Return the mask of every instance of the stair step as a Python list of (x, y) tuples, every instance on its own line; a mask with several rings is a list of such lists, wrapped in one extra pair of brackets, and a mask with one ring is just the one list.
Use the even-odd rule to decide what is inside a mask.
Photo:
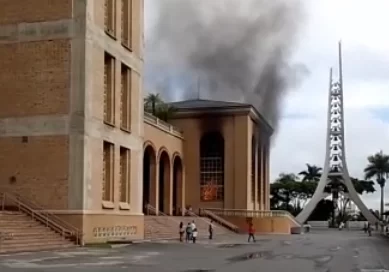
[(13, 226), (29, 226), (36, 225), (40, 225), (42, 224), (36, 221), (31, 220), (21, 221), (4, 221), (0, 220), (0, 227)]
[[(4, 233), (7, 235), (5, 240), (22, 240), (34, 238), (34, 239), (37, 238), (42, 239), (55, 237), (57, 238), (62, 236), (58, 236), (58, 234), (54, 232), (46, 230), (46, 231), (39, 232), (23, 233)], [(1, 238), (1, 233), (0, 232), (0, 236)]]
[(56, 242), (58, 243), (54, 243), (44, 244), (44, 243), (32, 245), (17, 245), (12, 247), (8, 245), (6, 246), (8, 247), (0, 247), (0, 254), (10, 253), (23, 252), (31, 252), (40, 251), (53, 250), (57, 250), (71, 248), (77, 247), (77, 246), (69, 242), (70, 243), (64, 242)]
[(38, 225), (32, 226), (7, 226), (1, 227), (1, 232), (9, 233), (9, 232), (13, 233), (17, 233), (29, 231), (34, 231), (34, 232), (38, 231), (39, 232), (43, 231), (47, 231), (50, 229), (39, 224)]
[(45, 238), (39, 237), (33, 237), (21, 239), (13, 239), (0, 241), (0, 248), (3, 247), (7, 246), (20, 245), (20, 244), (25, 245), (29, 245), (29, 246), (33, 245), (51, 243), (63, 242), (67, 242), (68, 241), (64, 238), (60, 236), (55, 236), (57, 237), (43, 237)]

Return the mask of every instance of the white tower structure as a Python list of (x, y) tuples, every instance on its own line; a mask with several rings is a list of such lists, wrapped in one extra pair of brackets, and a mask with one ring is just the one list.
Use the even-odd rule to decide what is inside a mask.
[(330, 69), (329, 95), (328, 100), (327, 132), (325, 157), (323, 171), (319, 182), (315, 192), (312, 198), (296, 218), (303, 225), (321, 200), (328, 196), (328, 194), (324, 192), (325, 187), (331, 182), (330, 177), (337, 177), (345, 186), (348, 192), (348, 196), (355, 204), (359, 209), (363, 215), (369, 222), (374, 223), (379, 221), (368, 209), (361, 200), (352, 183), (348, 170), (346, 160), (346, 151), (344, 131), (344, 103), (343, 88), (342, 65), (342, 53), (341, 42), (339, 42), (339, 70), (338, 81), (333, 81), (332, 74), (332, 69)]

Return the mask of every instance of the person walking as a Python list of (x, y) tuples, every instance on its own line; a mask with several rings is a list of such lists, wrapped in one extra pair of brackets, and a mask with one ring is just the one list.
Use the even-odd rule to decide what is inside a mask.
[(192, 239), (193, 243), (196, 243), (198, 235), (198, 231), (197, 228), (194, 228), (192, 234)]
[(213, 222), (211, 219), (211, 223), (210, 221), (208, 232), (209, 230), (209, 239), (212, 240), (213, 238), (213, 233), (214, 229), (213, 226)]
[(255, 230), (254, 227), (252, 223), (249, 224), (248, 234), (249, 234), (248, 238), (248, 242), (250, 242), (251, 238), (255, 244), (255, 242), (256, 242), (254, 234), (255, 234)]

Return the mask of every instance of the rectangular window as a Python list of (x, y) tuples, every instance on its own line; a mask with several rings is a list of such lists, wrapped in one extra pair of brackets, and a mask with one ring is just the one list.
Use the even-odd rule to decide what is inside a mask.
[(124, 46), (129, 49), (132, 50), (132, 29), (133, 25), (132, 22), (133, 18), (132, 14), (133, 10), (133, 0), (122, 0), (121, 17), (121, 37), (123, 46)]
[(121, 95), (120, 99), (121, 101), (120, 107), (121, 123), (121, 129), (122, 129), (129, 132), (131, 131), (131, 78), (132, 74), (130, 68), (122, 64), (121, 69)]
[(109, 54), (105, 53), (104, 66), (104, 122), (110, 125), (115, 125), (115, 59)]
[(224, 172), (223, 157), (213, 156), (211, 157), (202, 157), (200, 160), (200, 183), (201, 197), (201, 201), (220, 201), (224, 199)]
[(103, 147), (103, 172), (102, 193), (102, 197), (103, 201), (113, 202), (114, 200), (114, 146), (112, 143), (106, 142), (104, 140)]
[(105, 29), (106, 33), (114, 37), (117, 35), (115, 35), (116, 29), (116, 0), (105, 0), (104, 6), (105, 18), (104, 17)]
[(126, 148), (122, 147), (120, 147), (120, 202), (125, 203), (129, 203), (130, 197), (130, 150)]

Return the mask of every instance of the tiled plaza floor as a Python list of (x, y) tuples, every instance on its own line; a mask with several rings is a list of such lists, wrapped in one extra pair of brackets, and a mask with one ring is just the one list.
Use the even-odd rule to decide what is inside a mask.
[(308, 234), (288, 236), (259, 236), (256, 244), (247, 244), (246, 236), (236, 235), (217, 237), (214, 241), (202, 240), (197, 244), (182, 244), (170, 241), (155, 243), (136, 244), (124, 247), (109, 249), (85, 248), (74, 249), (70, 251), (15, 254), (0, 256), (0, 272), (6, 272), (55, 272), (75, 271), (112, 272), (126, 271), (143, 272), (155, 271), (162, 272), (217, 271), (226, 272), (233, 271), (243, 272), (250, 271), (273, 272), (295, 271), (304, 272), (322, 271), (333, 272), (384, 271), (389, 268), (389, 241), (377, 234), (371, 237), (360, 231), (315, 230)]

